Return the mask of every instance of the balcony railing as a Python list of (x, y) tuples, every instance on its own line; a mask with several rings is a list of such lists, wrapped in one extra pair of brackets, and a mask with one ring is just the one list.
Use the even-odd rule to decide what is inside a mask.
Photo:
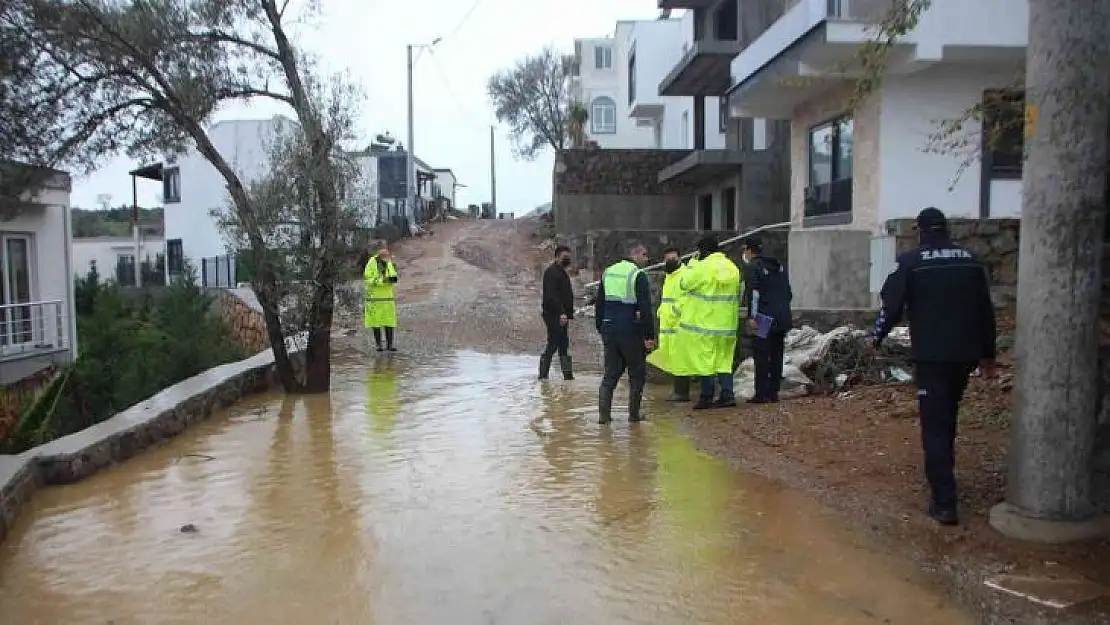
[(68, 308), (62, 300), (0, 305), (0, 360), (7, 360), (41, 354), (63, 351), (69, 348), (70, 342), (68, 316)]
[(834, 20), (873, 23), (877, 23), (883, 20), (894, 8), (894, 0), (827, 0), (827, 17)]

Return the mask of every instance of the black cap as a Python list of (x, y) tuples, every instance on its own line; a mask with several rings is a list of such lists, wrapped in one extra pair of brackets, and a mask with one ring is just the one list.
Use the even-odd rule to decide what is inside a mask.
[(927, 207), (920, 212), (916, 219), (918, 229), (925, 232), (932, 232), (943, 231), (947, 229), (947, 222), (946, 217), (943, 212), (934, 207)]
[(761, 251), (762, 245), (761, 239), (757, 236), (753, 235), (744, 239), (744, 243), (742, 245), (742, 249), (746, 249), (755, 252)]
[(705, 235), (697, 242), (697, 247), (702, 256), (717, 252), (719, 248), (718, 242), (716, 237), (712, 235)]

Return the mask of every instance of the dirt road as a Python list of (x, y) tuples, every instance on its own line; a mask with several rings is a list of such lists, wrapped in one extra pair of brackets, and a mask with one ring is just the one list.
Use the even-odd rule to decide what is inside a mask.
[[(542, 240), (534, 236), (535, 222), (524, 220), (459, 220), (435, 225), (431, 236), (405, 240), (395, 245), (393, 251), (401, 278), (397, 287), (399, 325), (398, 336), (401, 350), (422, 353), (433, 350), (468, 349), (486, 353), (538, 354), (544, 343), (544, 330), (540, 317), (540, 275), (551, 257), (550, 251), (540, 248)], [(596, 370), (600, 367), (599, 342), (590, 319), (572, 323), (571, 338), (576, 367), (583, 370)], [(362, 332), (361, 312), (347, 305), (340, 315), (339, 324), (349, 337)], [(355, 305), (361, 302), (358, 296), (343, 299)], [(359, 285), (353, 284), (350, 291), (357, 292)]]

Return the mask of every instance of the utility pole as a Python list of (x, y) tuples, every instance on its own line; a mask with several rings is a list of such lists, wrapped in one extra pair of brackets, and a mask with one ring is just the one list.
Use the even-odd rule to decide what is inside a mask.
[(490, 174), (491, 196), (491, 206), (494, 218), (498, 218), (496, 192), (496, 176), (495, 153), (495, 126), (491, 124), (490, 131)]
[(1019, 257), (1016, 347), (1017, 354), (1006, 501), (992, 509), (989, 521), (999, 531), (1014, 538), (1057, 543), (1091, 539), (1110, 529), (1110, 521), (1099, 517), (1094, 504), (1093, 471), (1099, 399), (1099, 318), (1102, 287), (1102, 264), (1110, 123), (1110, 6), (1100, 0), (1030, 0), (1026, 80), (1026, 145), (1028, 157), (1024, 163), (1022, 217)]
[(141, 252), (141, 237), (140, 230), (139, 209), (137, 201), (137, 176), (132, 175), (133, 207), (132, 219), (133, 235), (133, 252), (134, 258), (133, 267), (135, 288), (142, 287), (141, 264), (140, 258)]
[(410, 44), (407, 47), (407, 124), (406, 163), (406, 196), (405, 215), (409, 222), (409, 228), (415, 226), (415, 203), (416, 199), (415, 178), (414, 131), (413, 64), (414, 66), (413, 52), (414, 46)]

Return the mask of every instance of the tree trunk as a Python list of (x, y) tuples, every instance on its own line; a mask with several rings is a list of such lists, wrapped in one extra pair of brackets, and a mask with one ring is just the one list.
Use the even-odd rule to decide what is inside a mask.
[(308, 334), (305, 369), (305, 391), (309, 393), (325, 393), (330, 390), (331, 332), (334, 309), (334, 282), (319, 283), (314, 290), (310, 316), (311, 325)]
[(1092, 465), (1098, 401), (1098, 318), (1101, 283), (1101, 240), (1104, 227), (1110, 103), (1110, 5), (1102, 0), (1030, 0), (1027, 64), (1027, 104), (1033, 125), (1024, 172), (1017, 331), (1017, 377), (1015, 386), (1012, 443), (1009, 458), (1008, 501), (1030, 517), (1055, 520), (1082, 520), (1092, 515)]

